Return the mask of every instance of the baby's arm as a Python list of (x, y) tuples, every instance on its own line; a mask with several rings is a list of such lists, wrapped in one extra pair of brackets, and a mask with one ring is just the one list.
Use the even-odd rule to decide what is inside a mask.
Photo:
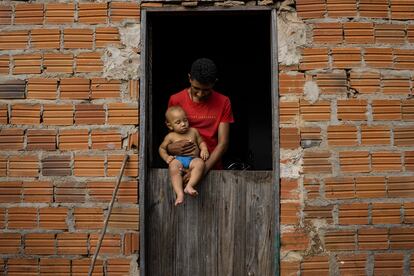
[(160, 146), (159, 147), (159, 153), (162, 159), (168, 164), (172, 161), (175, 157), (168, 154), (167, 150), (167, 146), (171, 143), (172, 143), (172, 139), (171, 141), (170, 136), (169, 134), (165, 136), (164, 140)]
[(195, 129), (194, 128), (195, 133), (196, 141), (200, 149), (200, 156), (204, 161), (208, 159), (209, 157), (209, 152), (207, 146), (207, 145), (203, 140), (201, 136), (197, 130)]

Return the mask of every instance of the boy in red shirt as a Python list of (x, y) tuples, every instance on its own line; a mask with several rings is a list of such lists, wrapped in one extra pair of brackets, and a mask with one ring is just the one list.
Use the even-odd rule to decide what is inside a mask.
[[(229, 123), (234, 122), (231, 106), (229, 98), (213, 90), (213, 88), (217, 80), (217, 70), (213, 61), (206, 58), (199, 58), (192, 64), (189, 76), (190, 88), (187, 88), (171, 96), (169, 101), (168, 106), (180, 105), (186, 113), (190, 126), (196, 128), (206, 143), (211, 156), (205, 162), (204, 175), (211, 169), (222, 169), (221, 159), (228, 147), (229, 139)], [(196, 147), (192, 141), (183, 140), (171, 144), (166, 148), (171, 155), (192, 155)]]

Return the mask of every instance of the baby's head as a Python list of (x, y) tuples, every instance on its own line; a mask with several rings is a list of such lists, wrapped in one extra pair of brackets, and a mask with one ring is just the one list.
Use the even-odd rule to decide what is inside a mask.
[(187, 117), (185, 111), (179, 106), (172, 106), (167, 109), (167, 110), (165, 114), (167, 127), (172, 131), (183, 134), (187, 132), (189, 128), (189, 125)]

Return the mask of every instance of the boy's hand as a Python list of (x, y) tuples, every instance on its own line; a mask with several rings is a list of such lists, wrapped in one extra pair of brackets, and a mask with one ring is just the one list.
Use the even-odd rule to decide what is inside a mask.
[(169, 155), (166, 161), (167, 164), (170, 164), (175, 158), (175, 157), (170, 155), (170, 157)]
[(194, 154), (196, 150), (196, 145), (193, 141), (187, 140), (182, 140), (175, 142), (168, 145), (167, 148), (167, 152), (172, 155), (184, 155), (189, 156), (194, 155)]
[(208, 159), (209, 158), (209, 154), (208, 150), (201, 150), (200, 155), (200, 156), (204, 161)]

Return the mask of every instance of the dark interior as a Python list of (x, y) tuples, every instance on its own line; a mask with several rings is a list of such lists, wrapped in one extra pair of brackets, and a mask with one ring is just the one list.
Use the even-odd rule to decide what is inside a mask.
[(148, 55), (152, 61), (148, 63), (151, 71), (149, 87), (151, 96), (151, 113), (150, 122), (152, 130), (150, 157), (151, 167), (167, 167), (158, 154), (158, 147), (168, 130), (164, 123), (164, 115), (170, 95), (188, 87), (188, 74), (192, 62), (199, 57), (206, 57), (214, 60), (218, 68), (219, 80), (215, 86), (215, 90), (228, 96), (231, 101), (235, 123), (231, 124), (230, 141), (230, 147), (223, 160), (226, 167), (237, 161), (232, 167), (236, 169), (242, 169), (246, 167), (252, 170), (272, 170), (272, 131), (271, 76), (270, 11), (226, 12), (207, 11), (199, 12), (152, 13), (148, 18), (149, 27), (148, 32), (149, 42)]

